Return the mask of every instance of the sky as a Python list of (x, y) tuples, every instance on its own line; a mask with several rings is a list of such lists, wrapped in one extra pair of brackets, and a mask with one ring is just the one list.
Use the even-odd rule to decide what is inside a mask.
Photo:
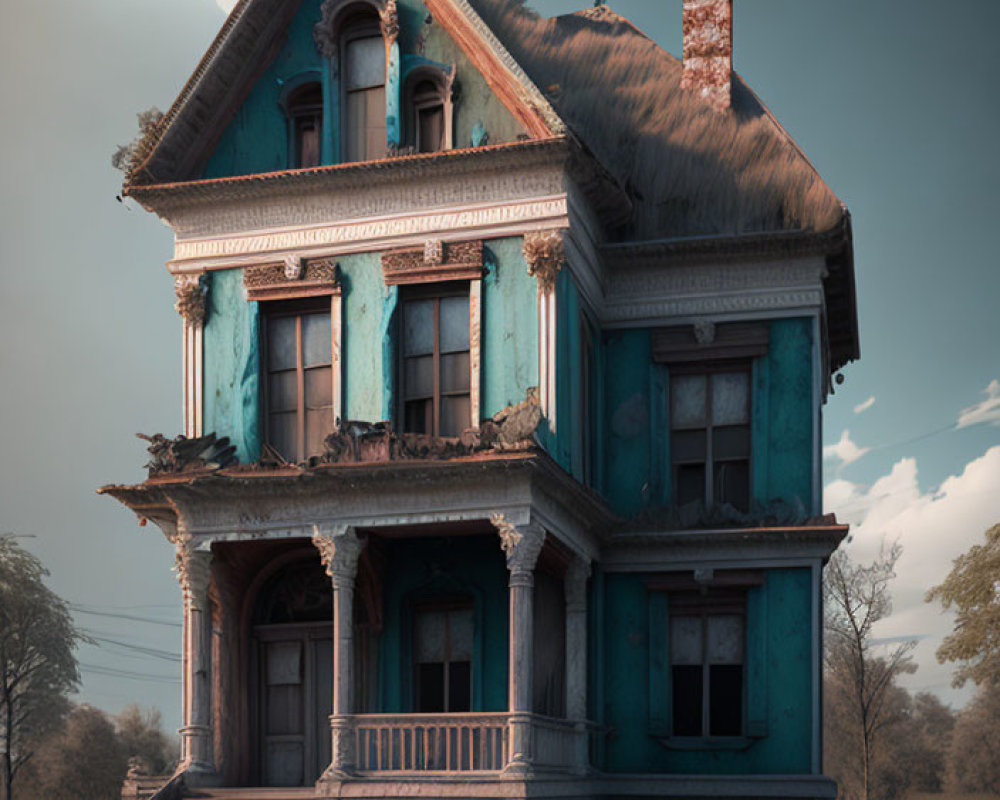
[[(0, 132), (0, 338), (0, 531), (13, 533), (51, 569), (49, 585), (72, 604), (77, 623), (96, 639), (79, 650), (84, 675), (79, 699), (113, 712), (134, 701), (162, 708), (168, 728), (179, 727), (180, 594), (172, 572), (173, 550), (153, 526), (140, 528), (132, 514), (94, 491), (101, 484), (141, 481), (146, 449), (132, 434), (181, 431), (181, 327), (165, 262), (171, 255), (172, 236), (157, 219), (115, 199), (122, 176), (110, 167), (111, 152), (136, 134), (135, 114), (151, 106), (168, 107), (225, 17), (215, 0), (8, 0), (0, 38), (0, 106), (6, 110)], [(925, 590), (943, 579), (954, 559), (1000, 519), (1000, 280), (994, 234), (1000, 215), (1000, 160), (996, 151), (999, 2), (982, 0), (735, 0), (735, 64), (853, 213), (862, 359), (849, 367), (824, 411), (826, 509), (854, 525), (848, 549), (857, 558), (873, 558), (884, 541), (904, 546), (893, 587), (894, 613), (879, 628), (880, 637), (917, 637), (918, 671), (905, 682), (912, 690), (931, 690), (958, 707), (969, 695), (949, 688), (951, 667), (937, 665), (933, 655), (952, 618), (922, 601)], [(680, 0), (618, 0), (611, 4), (674, 54), (680, 52)], [(579, 9), (582, 2), (537, 0), (534, 6), (547, 16)]]

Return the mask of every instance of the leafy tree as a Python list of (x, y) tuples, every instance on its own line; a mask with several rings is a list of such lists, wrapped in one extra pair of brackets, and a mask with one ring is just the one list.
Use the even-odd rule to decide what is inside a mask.
[(156, 708), (142, 709), (136, 704), (130, 704), (114, 719), (122, 750), (128, 758), (139, 758), (151, 775), (161, 775), (171, 772), (179, 756), (177, 743), (169, 737), (163, 729), (161, 712)]
[(984, 792), (1000, 797), (1000, 683), (987, 683), (982, 686), (978, 694), (960, 714), (955, 725), (952, 749), (952, 770), (959, 789), (967, 793)]
[(43, 577), (48, 574), (38, 559), (20, 547), (11, 536), (0, 536), (0, 799), (14, 800), (15, 777), (33, 756), (36, 744), (46, 732), (57, 725), (67, 710), (66, 695), (78, 685), (79, 677), (74, 651), (75, 643), (83, 638), (74, 626), (65, 602), (43, 584)]
[(942, 663), (949, 661), (964, 662), (954, 672), (953, 685), (962, 686), (970, 679), (979, 684), (1000, 681), (1000, 523), (985, 532), (985, 544), (975, 545), (954, 561), (953, 568), (942, 584), (930, 590), (925, 597), (928, 602), (938, 599), (946, 610), (955, 607), (957, 614), (953, 632), (946, 637), (937, 651), (938, 660)]
[(842, 704), (837, 719), (844, 729), (841, 759), (844, 768), (840, 777), (846, 788), (854, 787), (854, 791), (845, 793), (864, 800), (874, 797), (872, 775), (877, 742), (884, 729), (905, 719), (905, 704), (900, 704), (895, 680), (900, 674), (916, 670), (909, 656), (915, 642), (905, 642), (883, 649), (873, 639), (873, 626), (891, 613), (891, 601), (888, 589), (901, 548), (895, 545), (882, 551), (871, 564), (855, 564), (842, 550), (834, 554), (825, 571), (826, 644), (825, 661), (829, 685), (827, 693)]

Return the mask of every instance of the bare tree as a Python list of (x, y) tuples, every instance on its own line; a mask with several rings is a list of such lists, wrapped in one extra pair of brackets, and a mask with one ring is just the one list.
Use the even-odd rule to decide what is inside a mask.
[(14, 780), (18, 773), (32, 758), (35, 746), (45, 732), (59, 722), (67, 709), (66, 694), (78, 685), (79, 677), (74, 651), (75, 643), (83, 638), (74, 627), (65, 602), (43, 584), (43, 577), (48, 574), (38, 559), (20, 547), (11, 536), (0, 536), (0, 800), (14, 800)]
[(895, 680), (902, 673), (916, 670), (909, 655), (916, 643), (910, 641), (885, 645), (874, 640), (873, 629), (876, 623), (891, 613), (891, 600), (888, 589), (901, 549), (898, 544), (884, 549), (871, 564), (856, 564), (841, 550), (834, 554), (825, 570), (826, 634), (825, 664), (831, 685), (840, 689), (846, 700), (846, 724), (855, 736), (857, 759), (860, 769), (858, 795), (865, 800), (872, 798), (872, 773), (876, 742), (883, 729), (901, 720), (901, 715), (894, 710), (898, 704), (890, 702), (895, 695)]

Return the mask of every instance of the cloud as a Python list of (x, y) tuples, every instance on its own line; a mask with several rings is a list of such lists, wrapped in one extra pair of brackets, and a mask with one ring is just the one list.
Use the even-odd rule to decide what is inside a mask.
[(1000, 380), (993, 379), (984, 391), (988, 398), (979, 403), (963, 410), (960, 414), (957, 423), (959, 429), (982, 423), (989, 423), (1000, 426)]
[(903, 549), (892, 585), (893, 613), (876, 627), (876, 635), (882, 642), (900, 638), (919, 640), (913, 655), (920, 668), (901, 682), (912, 691), (935, 691), (947, 702), (960, 705), (967, 700), (972, 690), (956, 691), (949, 687), (954, 664), (939, 665), (934, 652), (952, 628), (954, 616), (937, 605), (924, 603), (925, 591), (941, 582), (950, 571), (953, 560), (983, 538), (983, 531), (1000, 520), (1000, 446), (995, 446), (965, 466), (960, 474), (948, 477), (935, 491), (920, 492), (917, 465), (914, 458), (903, 458), (869, 487), (837, 479), (824, 488), (825, 509), (836, 513), (841, 522), (851, 522), (851, 541), (844, 546), (855, 560), (870, 561), (876, 556), (883, 542), (899, 542)]
[(857, 405), (853, 409), (855, 414), (860, 414), (868, 410), (874, 406), (876, 399), (874, 395), (868, 398), (868, 399)]
[(216, 0), (216, 4), (227, 14), (229, 14), (235, 5), (237, 0)]
[(828, 445), (823, 448), (823, 453), (824, 459), (834, 459), (839, 460), (845, 465), (855, 462), (872, 449), (868, 447), (860, 447), (850, 439), (849, 430), (845, 429), (840, 439), (836, 444)]

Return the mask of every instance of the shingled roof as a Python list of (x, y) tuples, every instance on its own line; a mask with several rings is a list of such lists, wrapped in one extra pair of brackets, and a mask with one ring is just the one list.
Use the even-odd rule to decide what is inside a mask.
[(541, 17), (521, 0), (470, 0), (472, 5), (565, 121), (628, 190), (635, 203), (635, 222), (628, 234), (637, 239), (792, 231), (826, 232), (844, 223), (845, 209), (796, 145), (748, 87), (734, 75), (732, 113), (718, 113), (691, 92), (680, 89), (682, 64), (628, 21), (605, 6), (554, 18)]

